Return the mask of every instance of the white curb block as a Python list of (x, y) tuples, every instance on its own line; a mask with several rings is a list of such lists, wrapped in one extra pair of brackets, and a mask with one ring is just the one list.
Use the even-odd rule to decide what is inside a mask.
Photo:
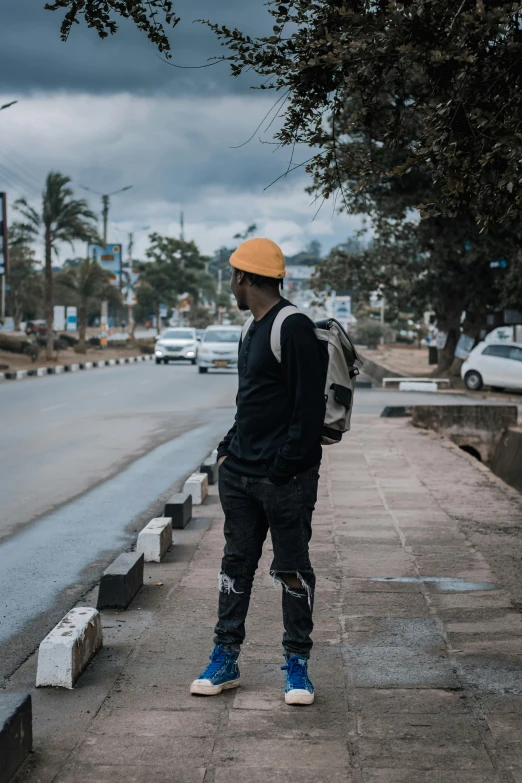
[(45, 367), (41, 367), (36, 369), (36, 376), (38, 377), (42, 377), (47, 375), (47, 368)]
[(437, 383), (429, 382), (413, 382), (405, 381), (399, 383), (399, 391), (422, 392), (428, 392), (432, 393), (438, 391), (438, 387)]
[(116, 360), (114, 359), (109, 359), (107, 362), (108, 366), (115, 366), (116, 364)]
[(201, 505), (208, 494), (208, 479), (207, 474), (201, 473), (194, 473), (186, 480), (183, 490), (184, 493), (191, 494), (193, 505)]
[(95, 609), (88, 607), (78, 607), (71, 610), (53, 629), (42, 641), (39, 648), (36, 681), (36, 687), (42, 687), (51, 686), (72, 689), (76, 681), (103, 644), (103, 636), (100, 613)]
[(92, 369), (93, 367), (93, 363), (91, 362), (85, 362), (83, 365), (83, 369), (86, 370)]
[(74, 363), (69, 366), (69, 372), (75, 372), (80, 370), (80, 366), (78, 363)]
[(62, 374), (64, 371), (64, 366), (60, 365), (56, 365), (54, 369), (54, 374)]
[(139, 534), (137, 542), (136, 551), (143, 554), (145, 562), (160, 562), (172, 543), (172, 522), (170, 518), (164, 517), (159, 517), (151, 520)]

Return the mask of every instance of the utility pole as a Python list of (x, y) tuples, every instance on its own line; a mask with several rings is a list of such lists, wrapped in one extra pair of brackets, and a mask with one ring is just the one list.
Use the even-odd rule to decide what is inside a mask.
[(180, 240), (184, 242), (184, 213), (181, 209), (180, 212)]
[(103, 232), (103, 237), (104, 247), (106, 247), (108, 242), (108, 225), (110, 201), (111, 196), (113, 196), (128, 190), (132, 188), (132, 185), (124, 187), (120, 189), (107, 194), (102, 193), (80, 184), (81, 188), (97, 195), (101, 197), (102, 201), (102, 208)]
[(8, 238), (7, 215), (7, 193), (0, 191), (0, 265), (1, 287), (1, 317), (3, 322), (5, 318), (6, 282), (6, 277), (9, 272)]
[[(111, 196), (119, 194), (132, 188), (132, 185), (124, 187), (110, 193), (106, 194), (96, 191), (84, 185), (79, 185), (82, 189), (95, 194), (101, 197), (102, 201), (103, 238), (104, 250), (106, 249), (108, 242), (108, 230), (109, 214), (110, 200)], [(106, 331), (108, 328), (108, 300), (101, 301), (101, 328)], [(120, 292), (122, 289), (122, 250), (120, 253), (120, 268), (119, 282)]]

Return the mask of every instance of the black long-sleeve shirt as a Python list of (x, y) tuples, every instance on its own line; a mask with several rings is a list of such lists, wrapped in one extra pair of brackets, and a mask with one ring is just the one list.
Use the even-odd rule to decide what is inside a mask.
[(320, 463), (322, 454), (321, 437), (325, 412), (325, 385), (328, 356), (326, 344), (316, 338), (313, 323), (303, 314), (296, 314), (284, 319), (281, 330), (281, 364), (275, 359), (270, 346), (270, 334), (275, 317), (282, 308), (291, 304), (288, 300), (283, 299), (260, 320), (252, 323), (245, 339), (239, 345), (237, 409), (235, 423), (218, 447), (218, 457), (227, 455), (227, 468), (241, 475), (268, 477), (275, 484), (287, 483), (294, 475)]

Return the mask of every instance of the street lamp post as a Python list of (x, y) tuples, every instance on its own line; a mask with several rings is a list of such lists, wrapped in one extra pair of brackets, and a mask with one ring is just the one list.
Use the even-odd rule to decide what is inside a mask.
[(128, 190), (132, 188), (132, 185), (128, 186), (122, 188), (107, 194), (102, 193), (80, 184), (81, 188), (97, 195), (101, 197), (102, 201), (103, 236), (104, 247), (106, 246), (108, 241), (108, 224), (110, 201), (111, 196), (113, 196)]

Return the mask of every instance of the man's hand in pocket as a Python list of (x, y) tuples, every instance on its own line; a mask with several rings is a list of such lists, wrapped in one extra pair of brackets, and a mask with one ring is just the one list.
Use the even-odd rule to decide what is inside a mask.
[(218, 467), (221, 467), (224, 462), (227, 458), (228, 455), (225, 455), (219, 458), (217, 463)]

